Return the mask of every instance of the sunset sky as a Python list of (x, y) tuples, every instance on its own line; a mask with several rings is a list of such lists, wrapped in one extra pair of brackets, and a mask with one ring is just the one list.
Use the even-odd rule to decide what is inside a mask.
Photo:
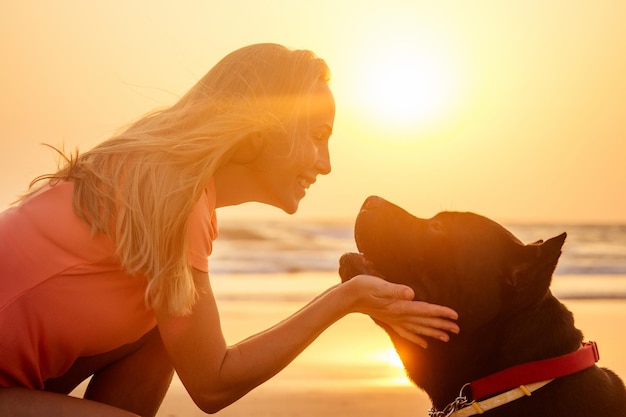
[[(337, 100), (337, 115), (331, 145), (333, 172), (313, 185), (294, 218), (353, 218), (366, 195), (378, 194), (425, 218), (443, 210), (474, 211), (502, 221), (579, 222), (626, 222), (626, 1), (556, 1), (522, 0), (428, 1), (414, 0), (358, 1), (320, 0), (309, 2), (289, 0), (244, 1), (50, 0), (2, 0), (0, 7), (0, 142), (0, 208), (6, 207), (34, 176), (54, 169), (54, 155), (39, 143), (86, 149), (152, 109), (172, 104), (227, 52), (252, 43), (273, 42), (300, 49), (311, 49), (328, 62), (332, 72), (331, 87)], [(250, 205), (219, 210), (218, 216), (275, 216), (282, 213), (276, 209)]]

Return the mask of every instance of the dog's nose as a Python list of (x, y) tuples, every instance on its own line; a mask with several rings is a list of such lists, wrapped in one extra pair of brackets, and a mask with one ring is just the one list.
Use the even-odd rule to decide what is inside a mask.
[(383, 198), (376, 196), (369, 196), (364, 202), (361, 208), (361, 210), (374, 209), (382, 206), (385, 200)]

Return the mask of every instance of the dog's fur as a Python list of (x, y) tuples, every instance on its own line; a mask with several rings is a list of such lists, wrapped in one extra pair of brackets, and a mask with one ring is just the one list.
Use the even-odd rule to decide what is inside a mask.
[[(574, 325), (573, 315), (550, 291), (549, 287), (566, 237), (565, 233), (548, 240), (525, 245), (498, 223), (473, 213), (443, 212), (430, 219), (421, 219), (379, 197), (371, 196), (365, 202), (355, 222), (355, 239), (360, 254), (348, 253), (341, 257), (339, 272), (343, 281), (363, 273), (381, 276), (390, 281), (409, 285), (415, 291), (415, 299), (451, 307), (459, 313), (460, 335), (452, 335), (448, 343), (431, 340), (426, 350), (399, 336), (389, 327), (379, 323), (390, 336), (411, 380), (429, 395), (435, 409), (441, 410), (455, 399), (464, 384), (511, 366), (574, 352), (581, 346), (583, 335)], [(626, 416), (626, 391), (620, 378), (609, 370), (595, 366), (577, 373), (557, 379), (530, 395), (487, 412), (490, 417)]]

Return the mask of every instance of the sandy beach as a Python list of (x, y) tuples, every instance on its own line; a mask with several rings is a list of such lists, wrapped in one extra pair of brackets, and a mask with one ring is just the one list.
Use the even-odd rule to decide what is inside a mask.
[[(390, 343), (386, 334), (365, 316), (355, 314), (338, 321), (284, 371), (234, 404), (216, 414), (222, 417), (257, 416), (361, 416), (426, 416), (430, 403), (426, 395), (407, 381), (401, 368), (394, 362)], [(599, 365), (613, 369), (621, 378), (626, 378), (626, 355), (622, 354), (626, 336), (621, 329), (626, 320), (626, 299), (590, 299), (586, 300), (563, 300), (575, 315), (577, 327), (583, 331), (587, 340), (595, 340), (598, 344), (601, 357)], [(219, 281), (215, 284), (218, 301), (221, 293), (220, 311), (227, 340), (232, 343), (274, 324), (302, 306), (303, 301), (252, 301), (228, 299), (228, 281)], [(192, 402), (179, 380), (175, 379), (157, 416), (162, 417), (192, 417), (205, 415)], [(323, 286), (334, 281), (330, 273), (309, 286)]]
[[(358, 313), (346, 317), (333, 325), (312, 344), (307, 350), (279, 374), (232, 405), (217, 413), (218, 417), (275, 417), (364, 416), (389, 417), (426, 416), (431, 405), (427, 396), (408, 381), (386, 334), (367, 317)], [(227, 341), (233, 344), (280, 321), (304, 305), (311, 294), (315, 294), (335, 283), (336, 277), (334, 273), (279, 274), (266, 277), (251, 276), (221, 277), (212, 280), (219, 306), (223, 328)], [(621, 298), (562, 299), (575, 316), (576, 326), (583, 331), (586, 340), (597, 341), (600, 353), (599, 365), (611, 369), (626, 381), (626, 356), (623, 352), (626, 336), (622, 329), (626, 319), (626, 299)], [(159, 412), (157, 417), (197, 417), (207, 415), (195, 406), (176, 375)], [(610, 281), (617, 284), (615, 293), (623, 294), (626, 289), (626, 276), (614, 276), (609, 279), (598, 276), (598, 286), (603, 294), (609, 294)], [(565, 294), (579, 281), (573, 276), (560, 278), (552, 286), (553, 292)], [(258, 293), (253, 299), (246, 299), (244, 294), (252, 292), (249, 287), (243, 292), (240, 287), (259, 285)], [(85, 383), (72, 394), (82, 397)], [(283, 301), (280, 294), (288, 294)]]

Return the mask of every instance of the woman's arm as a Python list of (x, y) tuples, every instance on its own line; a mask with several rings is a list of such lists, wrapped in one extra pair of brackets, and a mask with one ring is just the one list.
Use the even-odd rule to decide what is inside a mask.
[(194, 271), (200, 295), (191, 315), (187, 317), (169, 317), (165, 311), (157, 311), (158, 327), (178, 375), (196, 404), (204, 411), (210, 413), (216, 412), (235, 401), (279, 372), (295, 358), (329, 326), (348, 313), (360, 311), (390, 325), (402, 334), (423, 345), (425, 340), (415, 333), (446, 339), (448, 335), (440, 329), (457, 332), (457, 325), (440, 317), (456, 318), (456, 312), (443, 307), (409, 301), (413, 295), (408, 287), (389, 283), (381, 279), (369, 276), (360, 276), (329, 289), (293, 315), (269, 329), (244, 340), (233, 346), (227, 346), (221, 329), (218, 311), (206, 272)]

